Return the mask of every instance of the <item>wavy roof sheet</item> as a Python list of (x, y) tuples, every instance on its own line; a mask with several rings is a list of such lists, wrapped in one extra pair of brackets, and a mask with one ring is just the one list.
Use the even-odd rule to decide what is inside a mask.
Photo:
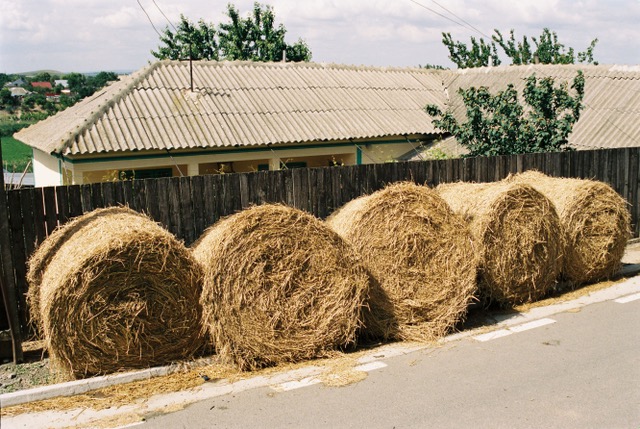
[(553, 77), (557, 83), (566, 82), (570, 86), (579, 69), (585, 75), (585, 86), (584, 107), (579, 120), (574, 126), (569, 138), (569, 145), (578, 149), (636, 147), (640, 146), (640, 66), (581, 65), (544, 65), (510, 66), (456, 70), (445, 74), (444, 82), (450, 99), (446, 103), (453, 111), (455, 116), (460, 119), (465, 119), (465, 107), (458, 92), (459, 88), (486, 86), (492, 94), (504, 89), (512, 83), (521, 95), (524, 88), (526, 79), (534, 73), (538, 78)]
[(251, 146), (305, 142), (373, 138), (394, 135), (435, 133), (430, 117), (422, 110), (427, 103), (442, 105), (445, 101), (441, 75), (418, 69), (386, 69), (298, 63), (193, 62), (194, 91), (190, 91), (190, 71), (188, 63), (163, 61), (153, 64), (71, 107), (16, 134), (16, 138), (43, 151), (68, 155), (131, 151)]
[(464, 119), (465, 112), (458, 88), (486, 86), (494, 93), (513, 83), (521, 94), (527, 77), (534, 73), (539, 77), (552, 76), (558, 81), (571, 81), (579, 68), (585, 75), (585, 108), (569, 139), (570, 144), (579, 149), (640, 146), (640, 67), (571, 65), (504, 66), (500, 67), (454, 70), (397, 69), (297, 63), (193, 62), (194, 92), (190, 90), (189, 63), (164, 61), (155, 63), (115, 83), (72, 107), (17, 133), (15, 137), (29, 145), (49, 153), (72, 155), (134, 151), (237, 147), (375, 138), (389, 136), (438, 133), (424, 109), (428, 103), (451, 108), (459, 119)]

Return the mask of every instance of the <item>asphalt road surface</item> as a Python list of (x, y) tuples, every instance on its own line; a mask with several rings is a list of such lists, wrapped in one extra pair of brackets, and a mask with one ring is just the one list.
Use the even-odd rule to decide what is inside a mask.
[(384, 359), (369, 367), (367, 378), (354, 384), (333, 388), (318, 384), (299, 383), (283, 388), (265, 387), (218, 397), (194, 404), (181, 411), (166, 415), (150, 416), (138, 428), (387, 428), (561, 428), (566, 429), (611, 428), (640, 429), (640, 299), (627, 299), (592, 304), (570, 312), (559, 313), (522, 327), (451, 342), (439, 348), (429, 348), (393, 358)]

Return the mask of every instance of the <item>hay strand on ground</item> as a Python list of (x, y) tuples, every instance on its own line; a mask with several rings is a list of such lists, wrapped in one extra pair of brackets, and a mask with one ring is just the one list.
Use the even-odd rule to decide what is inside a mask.
[(194, 255), (204, 269), (204, 288), (201, 301), (204, 311), (204, 321), (220, 356), (246, 370), (330, 355), (334, 349), (354, 344), (356, 332), (361, 323), (361, 311), (369, 290), (370, 277), (349, 246), (323, 223), (311, 215), (296, 209), (280, 205), (267, 204), (250, 208), (222, 220), (206, 231), (194, 247)]
[(536, 171), (527, 172), (511, 176), (505, 180), (512, 182), (525, 183), (535, 188), (549, 198), (555, 205), (564, 228), (566, 244), (563, 272), (565, 278), (575, 285), (592, 282), (611, 277), (619, 270), (627, 241), (631, 237), (630, 226), (630, 216), (627, 202), (606, 183), (590, 180), (551, 177)]
[(365, 332), (374, 336), (380, 334), (380, 323), (380, 314), (388, 320), (389, 307), (397, 325), (395, 335), (404, 340), (432, 340), (443, 336), (463, 317), (476, 289), (476, 259), (470, 232), (463, 219), (455, 214), (434, 190), (411, 183), (396, 183), (370, 195), (358, 198), (346, 204), (327, 219), (327, 223), (356, 249), (381, 288), (382, 294), (372, 294), (370, 301), (372, 312), (365, 319), (367, 324)]
[(123, 369), (142, 368), (190, 358), (203, 347), (204, 341), (200, 326), (201, 308), (198, 301), (201, 290), (201, 271), (188, 249), (168, 232), (147, 217), (125, 208), (99, 209), (64, 226), (51, 236), (53, 243), (44, 242), (30, 266), (41, 273), (32, 273), (31, 280), (41, 278), (40, 284), (33, 283), (30, 302), (37, 304), (40, 312), (39, 318), (53, 365), (60, 371), (76, 378), (99, 374), (111, 373)]
[(545, 296), (555, 286), (562, 264), (563, 234), (558, 216), (552, 203), (538, 191), (524, 184), (493, 183), (458, 183), (438, 185), (437, 191), (449, 204), (455, 212), (463, 216), (469, 222), (479, 253), (479, 291), (483, 300), (496, 302), (503, 306), (510, 306), (537, 300)]

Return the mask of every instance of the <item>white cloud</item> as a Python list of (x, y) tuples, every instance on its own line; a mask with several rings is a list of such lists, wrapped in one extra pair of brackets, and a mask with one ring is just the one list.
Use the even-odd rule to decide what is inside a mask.
[[(561, 42), (582, 51), (595, 36), (601, 39), (594, 54), (600, 62), (627, 64), (639, 62), (640, 48), (636, 41), (640, 39), (640, 3), (636, 0), (611, 0), (606, 2), (595, 0), (454, 0), (438, 2), (454, 13), (455, 18), (431, 0), (417, 0), (423, 7), (410, 0), (317, 0), (305, 2), (298, 0), (261, 0), (273, 6), (278, 22), (285, 24), (291, 42), (303, 37), (310, 46), (316, 61), (392, 66), (408, 66), (429, 63), (451, 66), (445, 49), (440, 42), (442, 31), (451, 32), (454, 38), (466, 42), (470, 36), (480, 37), (479, 33), (442, 18), (428, 8), (455, 20), (463, 19), (488, 36), (497, 28), (504, 32), (515, 29), (517, 37), (539, 35), (545, 26), (557, 32)], [(55, 67), (64, 71), (88, 71), (112, 69), (137, 69), (152, 59), (149, 51), (158, 47), (158, 37), (135, 0), (0, 0), (0, 72), (12, 72)], [(181, 13), (194, 21), (201, 18), (216, 23), (224, 19), (226, 1), (213, 6), (209, 0), (155, 0), (169, 19), (176, 23)], [(168, 24), (152, 0), (140, 0), (156, 27), (161, 30)], [(254, 0), (232, 1), (243, 15), (251, 10)]]

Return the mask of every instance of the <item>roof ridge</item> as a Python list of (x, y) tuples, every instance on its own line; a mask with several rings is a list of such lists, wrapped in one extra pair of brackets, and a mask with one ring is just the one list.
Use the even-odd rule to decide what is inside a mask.
[[(269, 62), (242, 60), (225, 60), (221, 61), (209, 60), (200, 60), (193, 63), (201, 66), (222, 67), (244, 67), (242, 66), (257, 68), (304, 68), (367, 71), (403, 72), (407, 73), (416, 72), (424, 72), (431, 73), (440, 72), (443, 70), (430, 69), (415, 67), (383, 66), (356, 65), (350, 64), (331, 63), (319, 62)], [(183, 63), (180, 61), (160, 61), (153, 64), (163, 63), (168, 64), (178, 64)]]

